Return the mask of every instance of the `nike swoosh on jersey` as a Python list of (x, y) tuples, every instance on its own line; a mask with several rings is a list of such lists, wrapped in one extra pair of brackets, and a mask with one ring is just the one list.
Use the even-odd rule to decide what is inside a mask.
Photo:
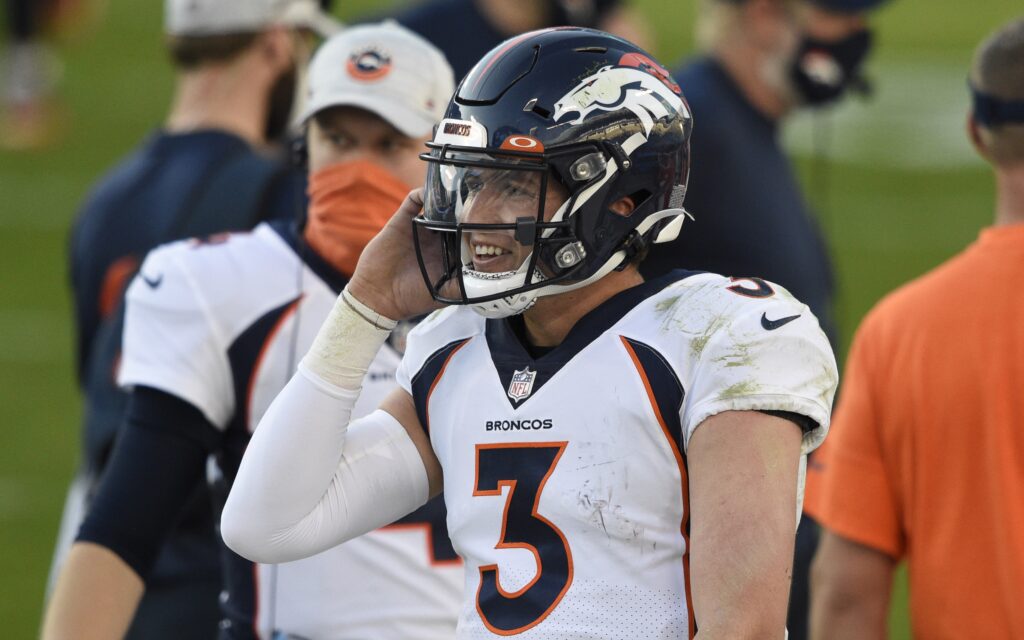
[(765, 313), (763, 313), (761, 319), (761, 324), (763, 328), (769, 331), (775, 330), (802, 316), (802, 314), (793, 315), (773, 320), (768, 319)]
[(157, 276), (152, 278), (144, 274), (140, 274), (143, 280), (150, 288), (155, 289), (159, 287), (162, 283), (163, 279), (163, 275), (162, 273)]

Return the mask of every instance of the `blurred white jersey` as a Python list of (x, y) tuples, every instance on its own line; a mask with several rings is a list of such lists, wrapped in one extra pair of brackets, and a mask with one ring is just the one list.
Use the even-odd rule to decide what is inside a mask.
[(732, 409), (780, 412), (804, 427), (804, 454), (816, 447), (826, 434), (838, 372), (830, 346), (811, 311), (781, 288), (758, 279), (728, 279), (717, 275), (677, 272), (617, 295), (580, 320), (560, 346), (532, 358), (516, 336), (515, 320), (485, 320), (466, 308), (440, 310), (413, 330), (397, 379), (411, 394), (444, 472), (444, 490), (453, 545), (465, 561), (465, 595), (456, 636), (471, 639), (513, 635), (530, 639), (685, 638), (694, 634), (689, 571), (687, 447), (694, 430), (709, 416)]
[[(291, 223), (260, 224), (254, 231), (172, 244), (151, 253), (129, 291), (120, 384), (147, 386), (178, 396), (197, 407), (224, 436), (211, 478), (224, 500), (251, 434), (275, 396), (289, 380), (343, 287), (344, 279), (304, 246)], [(392, 639), (453, 637), (462, 594), (462, 565), (448, 542), (442, 501), (436, 500), (396, 523), (304, 560), (278, 565), (254, 565), (224, 547), (225, 591), (222, 595), (226, 638)], [(394, 387), (404, 337), (398, 331), (370, 366), (354, 416), (368, 414)]]

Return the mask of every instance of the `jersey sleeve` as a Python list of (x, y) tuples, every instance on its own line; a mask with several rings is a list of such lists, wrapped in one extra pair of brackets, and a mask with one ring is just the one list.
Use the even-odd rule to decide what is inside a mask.
[(873, 380), (879, 379), (873, 354), (882, 348), (870, 332), (870, 316), (853, 342), (844, 377), (843, 392), (838, 405), (832, 430), (826, 443), (814, 455), (808, 467), (805, 510), (823, 526), (839, 535), (897, 558), (903, 554), (903, 538), (893, 479), (889, 476), (882, 453), (881, 429), (884, 412), (880, 404), (880, 394), (874, 389)]
[(205, 302), (198, 284), (181, 260), (185, 245), (176, 244), (156, 250), (149, 255), (128, 290), (122, 356), (118, 382), (123, 387), (145, 386), (160, 390), (182, 399), (198, 408), (210, 422), (219, 429), (225, 428), (233, 412), (234, 395), (231, 371), (226, 348)]
[(689, 346), (695, 361), (683, 408), (684, 446), (688, 447), (690, 438), (698, 426), (709, 417), (725, 411), (736, 410), (775, 411), (792, 413), (809, 418), (812, 428), (803, 434), (802, 453), (808, 453), (820, 445), (828, 429), (832, 402), (838, 379), (835, 359), (830, 346), (815, 317), (807, 307), (776, 285), (770, 285), (777, 292), (769, 298), (755, 299), (722, 288), (721, 312), (711, 321), (706, 334), (693, 340)]
[(414, 395), (413, 382), (422, 370), (426, 362), (442, 347), (454, 338), (460, 338), (473, 332), (473, 328), (467, 328), (465, 322), (460, 322), (457, 318), (453, 323), (451, 319), (457, 315), (458, 307), (447, 307), (433, 312), (415, 326), (408, 334), (405, 349), (396, 373), (396, 381), (400, 387), (411, 395)]
[(412, 389), (411, 380), (414, 374), (410, 372), (410, 368), (417, 366), (409, 362), (409, 354), (405, 353), (402, 357), (396, 372), (396, 381), (400, 388), (412, 395)]

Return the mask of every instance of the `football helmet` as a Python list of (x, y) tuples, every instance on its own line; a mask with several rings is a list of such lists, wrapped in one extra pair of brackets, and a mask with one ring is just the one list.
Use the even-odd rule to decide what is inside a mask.
[[(461, 83), (422, 158), (429, 163), (422, 214), (414, 220), (415, 246), (422, 274), (435, 300), (450, 304), (467, 304), (486, 317), (506, 317), (527, 310), (539, 296), (553, 295), (591, 284), (645, 251), (649, 244), (674, 240), (687, 214), (682, 208), (688, 174), (692, 117), (680, 89), (663, 66), (634, 44), (600, 31), (569, 26), (530, 32), (507, 41), (482, 58)], [(441, 234), (441, 259), (427, 259), (424, 233)]]

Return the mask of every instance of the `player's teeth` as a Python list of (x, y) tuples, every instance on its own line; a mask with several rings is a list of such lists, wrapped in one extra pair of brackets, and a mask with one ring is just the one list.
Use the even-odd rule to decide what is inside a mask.
[(506, 252), (499, 247), (490, 245), (475, 245), (475, 251), (476, 255), (501, 255)]

